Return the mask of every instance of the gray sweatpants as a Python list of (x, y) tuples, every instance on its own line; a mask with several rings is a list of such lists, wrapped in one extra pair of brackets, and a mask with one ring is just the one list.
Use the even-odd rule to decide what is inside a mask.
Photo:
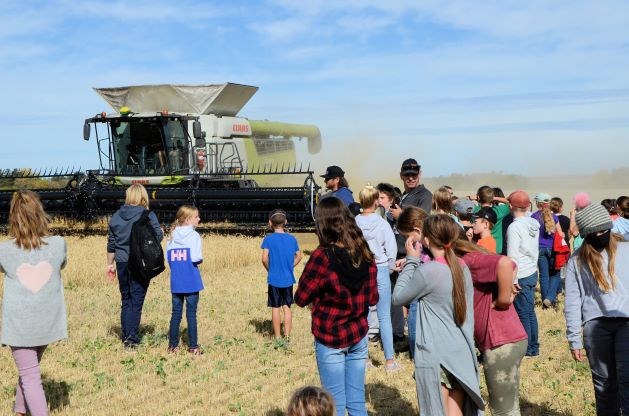
[(520, 364), (527, 350), (528, 340), (525, 339), (520, 341), (503, 345), (489, 350), (483, 351), (483, 359), (482, 363), (489, 396), (489, 406), (493, 416), (520, 416), (519, 398)]

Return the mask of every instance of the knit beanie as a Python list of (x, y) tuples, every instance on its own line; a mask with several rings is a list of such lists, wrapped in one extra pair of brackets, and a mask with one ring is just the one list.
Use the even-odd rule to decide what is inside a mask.
[(594, 203), (592, 203), (583, 208), (576, 213), (576, 223), (579, 229), (580, 235), (584, 237), (590, 234), (607, 230), (611, 230), (613, 226), (612, 220), (607, 210), (602, 205)]

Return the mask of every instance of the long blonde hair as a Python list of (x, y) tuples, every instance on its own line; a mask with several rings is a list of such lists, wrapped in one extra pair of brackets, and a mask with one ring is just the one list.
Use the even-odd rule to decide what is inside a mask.
[(624, 241), (620, 235), (612, 233), (610, 237), (609, 245), (605, 249), (608, 255), (608, 259), (607, 276), (603, 268), (603, 259), (601, 254), (585, 240), (581, 246), (578, 253), (578, 259), (580, 264), (586, 264), (598, 286), (603, 292), (607, 293), (614, 290), (616, 286), (617, 278), (615, 272), (615, 258), (617, 247), (619, 241)]
[(22, 249), (30, 250), (39, 248), (44, 242), (42, 238), (49, 235), (48, 226), (50, 219), (45, 212), (39, 197), (35, 192), (28, 190), (21, 190), (13, 193), (10, 205), (9, 216), (9, 234), (14, 237), (16, 241), (16, 245)]
[(149, 209), (149, 197), (146, 189), (143, 185), (139, 184), (133, 184), (126, 189), (125, 196), (125, 204), (135, 206), (142, 206), (146, 209)]
[(545, 202), (538, 202), (537, 205), (538, 208), (541, 212), (542, 219), (545, 229), (546, 234), (554, 234), (556, 226), (550, 207), (549, 203)]
[(454, 308), (454, 321), (459, 326), (463, 325), (466, 319), (467, 307), (467, 302), (465, 292), (465, 285), (463, 269), (458, 258), (453, 250), (453, 246), (459, 238), (460, 232), (460, 228), (450, 216), (446, 214), (436, 214), (427, 217), (424, 223), (422, 231), (424, 237), (427, 238), (430, 245), (444, 250), (445, 254), (445, 259), (451, 271), (453, 284), (452, 293), (452, 297)]
[(170, 230), (171, 234), (175, 229), (175, 228), (184, 224), (187, 219), (195, 215), (198, 215), (199, 211), (198, 208), (190, 205), (181, 205), (177, 211), (175, 219), (171, 225)]

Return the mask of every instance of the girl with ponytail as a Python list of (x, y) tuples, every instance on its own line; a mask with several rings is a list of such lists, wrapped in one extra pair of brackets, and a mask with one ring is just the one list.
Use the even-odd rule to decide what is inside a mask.
[[(473, 287), (469, 269), (455, 254), (453, 247), (460, 234), (460, 228), (452, 218), (443, 213), (427, 217), (422, 227), (421, 244), (410, 235), (406, 243), (407, 259), (393, 293), (393, 303), (398, 305), (418, 301), (415, 350), (414, 355), (416, 384), (420, 415), (478, 415), (484, 407), (479, 388), (479, 380), (473, 334)], [(428, 249), (433, 260), (420, 266), (421, 246)]]

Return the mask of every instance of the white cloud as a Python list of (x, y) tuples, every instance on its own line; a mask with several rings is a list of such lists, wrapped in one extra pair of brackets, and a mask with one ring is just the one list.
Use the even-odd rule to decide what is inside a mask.
[[(160, 83), (200, 83), (233, 81), (262, 87), (242, 113), (249, 117), (319, 124), (324, 136), (324, 145), (357, 137), (386, 140), (396, 157), (419, 138), (441, 155), (434, 156), (444, 165), (431, 170), (447, 174), (447, 149), (438, 143), (455, 140), (501, 142), (531, 135), (556, 144), (573, 134), (586, 140), (627, 137), (624, 115), (629, 111), (628, 55), (629, 9), (617, 1), (588, 2), (580, 1), (485, 2), (348, 0), (343, 2), (275, 0), (261, 4), (238, 2), (176, 2), (139, 0), (135, 2), (17, 1), (6, 0), (0, 4), (0, 16), (5, 24), (0, 29), (0, 73), (6, 86), (0, 111), (4, 116), (6, 137), (21, 136), (26, 144), (40, 140), (42, 126), (49, 126), (47, 136), (64, 140), (64, 149), (73, 149), (80, 134), (72, 134), (89, 115), (106, 108), (89, 87)], [(0, 167), (12, 160), (0, 154)], [(48, 141), (41, 158), (50, 158)], [(621, 151), (609, 157), (622, 162)], [(63, 115), (71, 108), (72, 120)], [(22, 121), (13, 129), (11, 120)], [(93, 142), (85, 152), (91, 155)]]
[(249, 28), (262, 36), (264, 40), (282, 42), (294, 40), (299, 36), (312, 32), (312, 24), (303, 18), (288, 18), (290, 19), (272, 20), (260, 23), (252, 23), (248, 25)]

